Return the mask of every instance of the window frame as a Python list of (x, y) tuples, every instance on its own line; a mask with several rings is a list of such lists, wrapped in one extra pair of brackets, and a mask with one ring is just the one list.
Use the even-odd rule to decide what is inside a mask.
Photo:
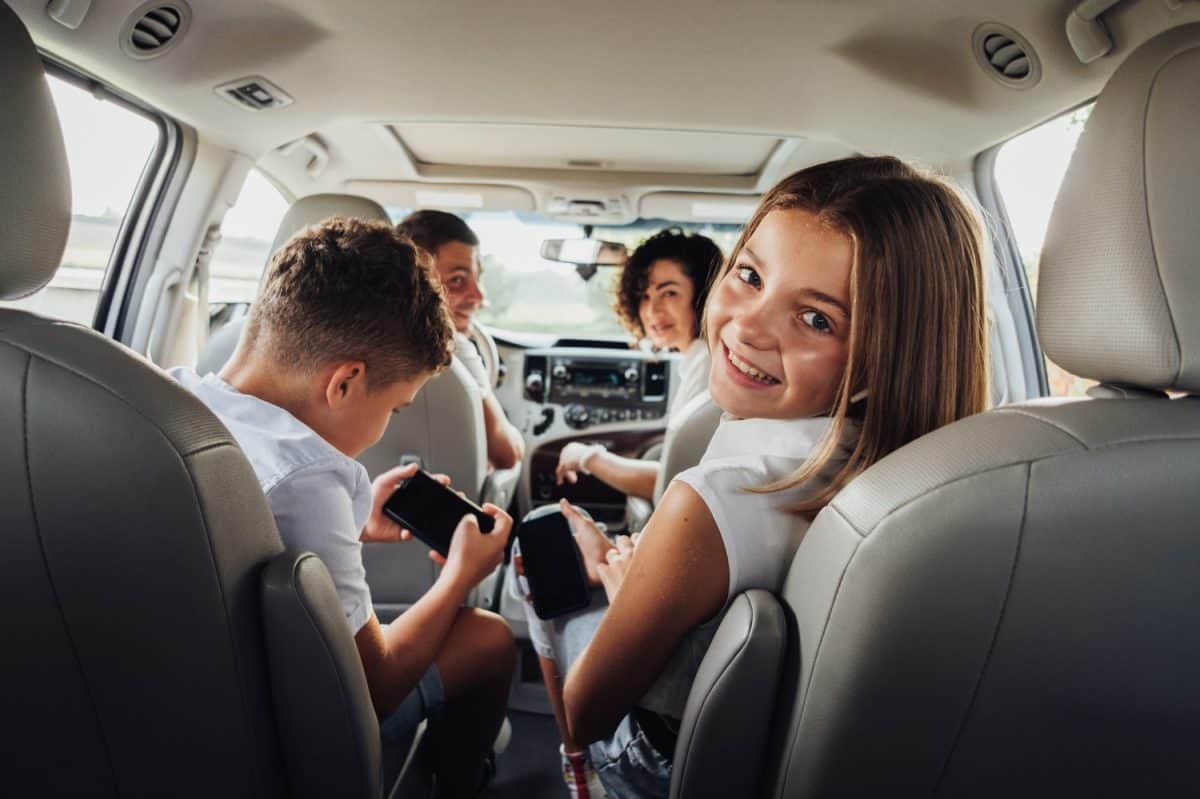
[(150, 231), (164, 204), (164, 187), (171, 183), (180, 160), (182, 136), (179, 124), (161, 111), (123, 92), (48, 52), (39, 50), (45, 74), (73, 85), (106, 102), (110, 102), (152, 122), (158, 131), (158, 139), (147, 159), (123, 216), (103, 274), (91, 327), (105, 335), (113, 338), (125, 322), (135, 274), (148, 249)]
[(979, 153), (975, 161), (975, 182), (976, 194), (990, 224), (994, 255), (1001, 267), (1001, 272), (1009, 284), (1004, 289), (1014, 319), (1018, 325), (1021, 360), (1024, 367), (1026, 387), (1036, 388), (1037, 397), (1050, 396), (1049, 383), (1044, 351), (1041, 346), (1036, 327), (1035, 307), (1027, 275), (995, 175), (995, 163), (1001, 148), (1010, 141), (1024, 133), (1023, 131)]

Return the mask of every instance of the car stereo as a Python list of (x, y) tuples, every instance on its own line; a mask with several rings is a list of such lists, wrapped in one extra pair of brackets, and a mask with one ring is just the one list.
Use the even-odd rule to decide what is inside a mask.
[(664, 416), (667, 402), (669, 361), (650, 358), (640, 353), (625, 352), (621, 354), (605, 355), (589, 352), (557, 349), (527, 352), (525, 359), (525, 394), (528, 399), (545, 404), (564, 406), (563, 417), (567, 424), (577, 429), (600, 423), (659, 419)]

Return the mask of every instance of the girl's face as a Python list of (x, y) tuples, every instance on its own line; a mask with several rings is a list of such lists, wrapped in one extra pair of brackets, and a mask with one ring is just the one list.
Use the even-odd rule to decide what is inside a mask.
[(803, 210), (773, 210), (765, 216), (731, 268), (713, 289), (708, 308), (708, 342), (713, 363), (709, 387), (716, 405), (737, 418), (801, 418), (829, 413), (847, 361), (850, 317), (849, 287), (854, 247), (849, 236), (822, 226), (815, 215)]
[(653, 262), (649, 271), (646, 289), (640, 301), (639, 316), (642, 326), (657, 349), (674, 348), (684, 352), (695, 338), (696, 313), (693, 307), (695, 288), (679, 263), (666, 259), (660, 259)]

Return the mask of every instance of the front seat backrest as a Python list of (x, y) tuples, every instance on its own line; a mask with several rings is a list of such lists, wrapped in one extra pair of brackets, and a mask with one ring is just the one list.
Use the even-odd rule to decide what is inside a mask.
[(704, 391), (688, 401), (669, 418), (660, 459), (661, 466), (654, 489), (653, 502), (657, 506), (666, 488), (678, 473), (699, 463), (711, 440), (720, 421), (722, 411), (715, 403), (708, 392)]
[(1131, 54), (1102, 92), (1076, 150), (1054, 211), (1040, 267), (1038, 322), (1045, 349), (1066, 369), (1107, 383), (1089, 399), (1051, 399), (1000, 408), (942, 428), (885, 458), (845, 488), (807, 530), (786, 580), (784, 598), (795, 618), (784, 688), (771, 796), (884, 795), (1194, 795), (1200, 788), (1193, 760), (1200, 735), (1200, 536), (1200, 402), (1190, 396), (1172, 400), (1163, 391), (1200, 393), (1200, 243), (1192, 217), (1200, 200), (1200, 102), (1200, 24), (1163, 33)]
[[(10, 729), (1, 758), (7, 794), (26, 796), (73, 795), (282, 796), (293, 779), (283, 767), (265, 648), (259, 586), (261, 567), (283, 550), (254, 473), (226, 429), (198, 400), (152, 365), (90, 329), (12, 309), (0, 309), (0, 520), (0, 583), (4, 588), (4, 641), (0, 651), (0, 705)], [(0, 137), (6, 157), (0, 206), (10, 224), (0, 242), (0, 300), (21, 297), (48, 283), (60, 260), (72, 208), (63, 140), (40, 60), (26, 31), (9, 6), (0, 3)], [(339, 741), (327, 766), (338, 777), (358, 796), (378, 795), (379, 750), (367, 747), (349, 762)], [(359, 665), (356, 671), (326, 670), (334, 679), (310, 681), (309, 688), (344, 717), (365, 710), (374, 724), (372, 709), (344, 701), (336, 684), (366, 683)], [(348, 628), (322, 640), (325, 651), (357, 658)], [(295, 735), (288, 751), (328, 752), (325, 733), (318, 741)]]

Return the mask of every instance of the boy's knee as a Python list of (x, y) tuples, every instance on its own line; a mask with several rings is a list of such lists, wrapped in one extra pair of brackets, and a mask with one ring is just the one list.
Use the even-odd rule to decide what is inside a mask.
[(465, 623), (469, 628), (472, 647), (480, 658), (511, 671), (515, 661), (516, 651), (512, 632), (505, 620), (497, 614), (476, 608), (464, 608), (460, 613), (459, 624)]

